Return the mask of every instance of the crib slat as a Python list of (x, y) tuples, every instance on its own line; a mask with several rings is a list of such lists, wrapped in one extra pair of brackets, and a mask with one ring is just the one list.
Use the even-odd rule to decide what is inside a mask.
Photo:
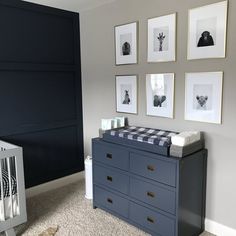
[(20, 212), (20, 193), (19, 195), (20, 191), (20, 185), (18, 175), (19, 177), (17, 162), (17, 156), (13, 157), (14, 159), (15, 170), (16, 180), (16, 200), (15, 198), (17, 205), (17, 209), (16, 214), (18, 215), (22, 214)]
[(17, 150), (16, 149), (14, 153), (15, 159), (16, 172), (17, 190), (18, 206), (17, 211), (18, 209), (18, 215), (20, 215), (22, 219), (27, 219), (26, 206), (25, 190), (24, 179), (24, 174), (23, 159), (23, 155), (22, 148), (18, 147)]
[(3, 184), (3, 180), (2, 165), (2, 160), (0, 160), (0, 180), (1, 192), (0, 199), (1, 199), (0, 201), (1, 207), (3, 211), (2, 213), (1, 220), (5, 221), (6, 220), (5, 211), (4, 196)]
[(10, 218), (13, 218), (14, 217), (13, 206), (12, 190), (11, 174), (10, 161), (10, 157), (8, 157), (7, 160), (7, 167), (8, 173), (9, 189), (10, 205), (10, 210), (11, 208), (10, 213)]
[(16, 182), (16, 190), (15, 195), (17, 197), (13, 200), (16, 201), (16, 205), (17, 209), (16, 213), (14, 210), (14, 214), (16, 215), (19, 215), (19, 193), (18, 195), (19, 191), (18, 186), (19, 186), (18, 181), (20, 180), (16, 177), (18, 176), (17, 173), (17, 169), (16, 164), (17, 166), (16, 160), (16, 156), (13, 156), (11, 160), (11, 165), (14, 178), (15, 176)]

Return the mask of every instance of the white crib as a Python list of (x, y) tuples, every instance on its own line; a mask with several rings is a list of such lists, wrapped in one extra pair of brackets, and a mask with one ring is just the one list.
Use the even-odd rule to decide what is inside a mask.
[(0, 141), (0, 233), (4, 231), (6, 236), (14, 236), (15, 234), (14, 227), (22, 224), (27, 221), (26, 207), (25, 192), (24, 175), (23, 164), (23, 159), (22, 148), (2, 141)]

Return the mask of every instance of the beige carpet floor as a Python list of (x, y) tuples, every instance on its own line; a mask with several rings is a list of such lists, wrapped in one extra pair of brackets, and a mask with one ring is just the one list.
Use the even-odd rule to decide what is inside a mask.
[[(84, 198), (84, 183), (82, 181), (75, 184), (72, 184), (65, 187), (42, 194), (27, 200), (28, 222), (24, 225), (17, 228), (17, 235), (28, 236), (38, 236), (43, 231), (50, 227), (59, 226), (59, 229), (55, 236), (149, 236), (146, 233), (126, 223), (99, 209), (94, 210), (92, 207), (92, 202)], [(213, 236), (209, 233), (205, 233), (200, 236)]]

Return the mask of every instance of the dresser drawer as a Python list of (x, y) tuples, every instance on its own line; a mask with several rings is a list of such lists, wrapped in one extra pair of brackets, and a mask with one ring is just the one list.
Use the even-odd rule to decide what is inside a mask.
[(129, 201), (128, 200), (113, 194), (108, 191), (104, 190), (103, 189), (96, 186), (94, 188), (94, 199), (95, 203), (99, 204), (108, 209), (112, 211), (117, 213), (122, 216), (128, 218)]
[(134, 203), (130, 202), (130, 218), (131, 220), (161, 236), (174, 236), (175, 234), (175, 220), (163, 215), (139, 205)]
[(102, 167), (98, 165), (95, 165), (94, 168), (94, 182), (98, 184), (103, 185), (112, 189), (120, 192), (126, 194), (128, 194), (129, 186), (129, 176), (122, 174), (112, 169)]
[(151, 206), (155, 207), (172, 214), (175, 214), (176, 204), (176, 196), (175, 192), (165, 189), (149, 183), (135, 179), (136, 178), (131, 178), (130, 181), (130, 194), (132, 197), (151, 205)]
[(93, 157), (95, 161), (101, 162), (105, 164), (125, 170), (128, 170), (129, 168), (129, 152), (126, 150), (119, 147), (120, 146), (108, 145), (100, 144), (96, 143), (93, 147)]
[(171, 162), (161, 160), (152, 158), (134, 153), (130, 153), (130, 171), (134, 173), (154, 180), (171, 186), (176, 186), (176, 164)]

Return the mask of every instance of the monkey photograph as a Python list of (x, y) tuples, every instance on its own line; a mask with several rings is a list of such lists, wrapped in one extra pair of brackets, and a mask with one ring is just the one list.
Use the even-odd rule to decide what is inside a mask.
[(203, 47), (210, 46), (214, 46), (214, 41), (212, 36), (209, 31), (204, 31), (201, 35), (201, 36), (198, 42), (197, 47)]

